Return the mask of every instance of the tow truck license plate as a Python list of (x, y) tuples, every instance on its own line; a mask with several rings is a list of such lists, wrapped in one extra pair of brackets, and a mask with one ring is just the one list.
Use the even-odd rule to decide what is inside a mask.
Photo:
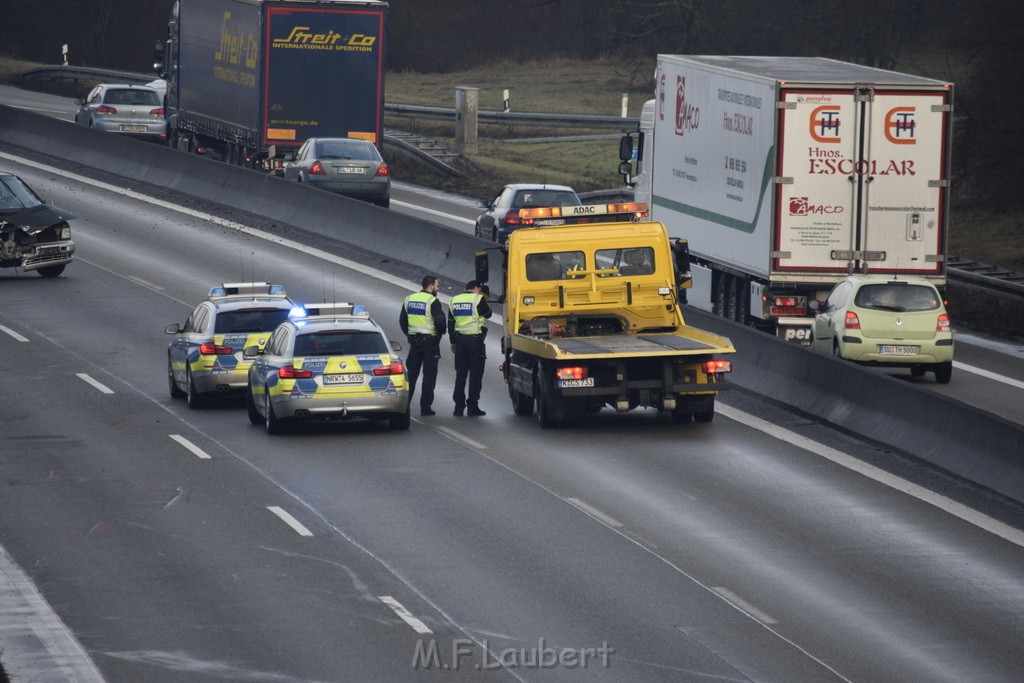
[(879, 345), (879, 351), (880, 355), (907, 356), (917, 356), (920, 349), (916, 346), (887, 345)]
[(582, 379), (567, 379), (559, 380), (559, 388), (567, 388), (590, 387), (594, 387), (594, 378), (592, 377)]
[(346, 373), (342, 374), (327, 374), (323, 375), (324, 380), (324, 384), (359, 384), (363, 383), (363, 373)]
[(565, 225), (565, 219), (539, 219), (534, 222), (534, 226), (550, 226)]
[(142, 133), (147, 131), (147, 127), (144, 125), (135, 125), (121, 124), (120, 127), (121, 132)]

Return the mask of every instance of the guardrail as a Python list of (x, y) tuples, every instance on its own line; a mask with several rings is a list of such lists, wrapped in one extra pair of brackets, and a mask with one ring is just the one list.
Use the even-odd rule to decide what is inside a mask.
[(98, 80), (103, 82), (134, 83), (148, 83), (156, 79), (155, 75), (121, 71), (92, 67), (60, 66), (46, 66), (29, 69), (20, 73), (18, 78), (49, 77), (54, 78)]
[[(594, 129), (635, 130), (639, 124), (639, 117), (627, 117), (603, 115), (548, 113), (509, 112), (489, 110), (478, 110), (478, 123), (542, 127), (560, 127)], [(454, 108), (385, 103), (384, 110), (386, 114), (400, 117), (455, 121), (456, 113)]]
[(997, 266), (954, 255), (947, 258), (947, 274), (950, 279), (969, 287), (981, 288), (994, 293), (998, 293), (1010, 298), (1024, 299), (1024, 273), (1014, 271)]

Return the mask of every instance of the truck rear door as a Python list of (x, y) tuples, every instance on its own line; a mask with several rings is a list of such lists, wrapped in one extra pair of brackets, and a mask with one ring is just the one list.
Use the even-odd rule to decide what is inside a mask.
[(773, 268), (779, 272), (848, 273), (851, 269), (936, 275), (944, 272), (941, 258), (945, 224), (949, 91), (884, 91), (865, 86), (852, 89), (781, 89), (780, 130), (776, 207), (778, 227), (773, 252)]

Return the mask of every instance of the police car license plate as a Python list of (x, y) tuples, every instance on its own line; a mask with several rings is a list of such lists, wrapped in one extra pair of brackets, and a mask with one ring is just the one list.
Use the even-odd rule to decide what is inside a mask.
[(343, 374), (327, 374), (323, 375), (324, 383), (333, 385), (340, 384), (359, 384), (363, 383), (364, 373), (345, 373)]
[(339, 173), (346, 174), (364, 174), (364, 169), (360, 167), (336, 167), (336, 169)]
[(565, 225), (565, 219), (542, 219), (540, 220), (535, 220), (534, 225), (537, 226), (548, 226)]
[(594, 386), (594, 377), (582, 379), (567, 379), (559, 380), (559, 388), (569, 388), (592, 387)]
[(141, 133), (147, 131), (147, 127), (143, 125), (134, 125), (122, 124), (119, 131), (124, 132)]
[(918, 355), (919, 347), (915, 346), (889, 345), (879, 345), (879, 355), (904, 356), (914, 356)]

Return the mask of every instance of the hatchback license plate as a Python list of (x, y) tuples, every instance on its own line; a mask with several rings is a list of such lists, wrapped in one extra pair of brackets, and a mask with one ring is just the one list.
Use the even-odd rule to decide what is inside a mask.
[(147, 132), (147, 127), (143, 125), (133, 125), (121, 124), (120, 127), (121, 132), (142, 133)]
[(887, 345), (879, 345), (879, 351), (880, 355), (902, 356), (914, 356), (918, 355), (919, 347), (915, 346)]
[(594, 377), (589, 378), (581, 379), (567, 379), (559, 380), (559, 388), (566, 388), (594, 387)]
[(359, 384), (363, 383), (363, 373), (347, 373), (343, 374), (327, 374), (323, 375), (324, 380), (324, 384)]
[(336, 167), (336, 169), (339, 173), (346, 174), (364, 174), (364, 169), (360, 167)]

